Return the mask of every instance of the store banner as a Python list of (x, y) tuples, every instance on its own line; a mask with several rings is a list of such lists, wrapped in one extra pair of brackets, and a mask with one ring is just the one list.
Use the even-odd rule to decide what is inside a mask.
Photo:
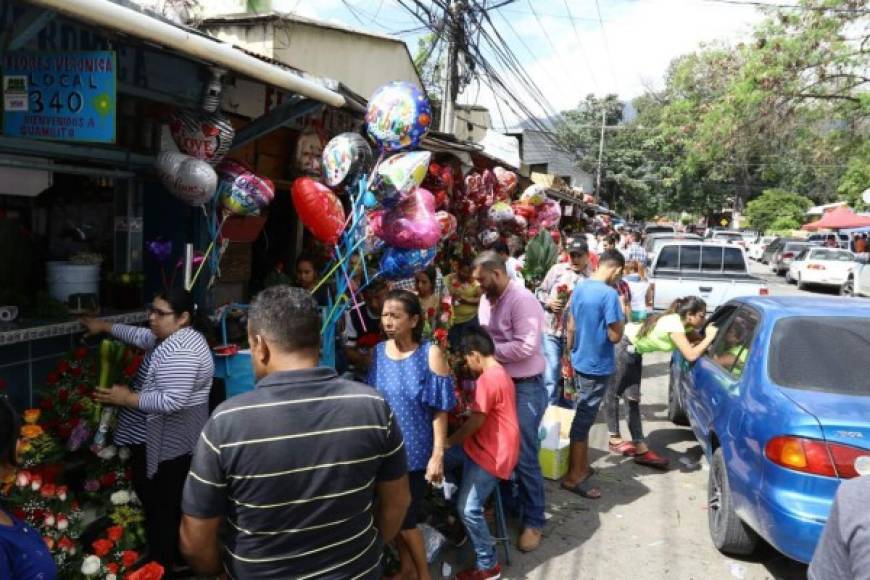
[(56, 53), (14, 52), (4, 54), (2, 60), (3, 88), (3, 135), (15, 137), (60, 141), (115, 143), (116, 119), (117, 68), (115, 51), (88, 51), (84, 52), (60, 52)]

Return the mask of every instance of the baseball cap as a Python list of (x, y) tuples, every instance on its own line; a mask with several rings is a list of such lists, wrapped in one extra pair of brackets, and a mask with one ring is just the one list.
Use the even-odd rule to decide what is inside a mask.
[(569, 240), (568, 247), (568, 254), (588, 254), (588, 247), (587, 243), (583, 240), (578, 238), (573, 239)]

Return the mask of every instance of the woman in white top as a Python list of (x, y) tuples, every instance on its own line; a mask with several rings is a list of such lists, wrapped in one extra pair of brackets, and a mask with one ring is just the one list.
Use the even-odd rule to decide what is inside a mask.
[(637, 261), (633, 260), (626, 263), (623, 279), (628, 285), (630, 289), (631, 301), (631, 322), (641, 322), (645, 320), (653, 308), (654, 290), (654, 284), (650, 282), (646, 276), (644, 265)]

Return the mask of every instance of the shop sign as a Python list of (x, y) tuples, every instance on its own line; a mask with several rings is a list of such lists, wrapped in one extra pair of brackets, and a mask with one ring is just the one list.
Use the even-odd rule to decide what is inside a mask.
[[(65, 141), (113, 143), (115, 139), (116, 115), (117, 70), (116, 57), (114, 51), (87, 51), (50, 53), (20, 52), (8, 53), (3, 56), (4, 113), (2, 130), (5, 135), (26, 138)], [(11, 87), (12, 93), (6, 92)]]

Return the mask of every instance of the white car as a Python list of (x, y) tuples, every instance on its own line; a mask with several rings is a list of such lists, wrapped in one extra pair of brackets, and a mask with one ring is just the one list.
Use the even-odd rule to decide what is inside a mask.
[(768, 245), (777, 237), (775, 236), (764, 236), (754, 242), (750, 243), (747, 252), (748, 256), (755, 261), (760, 261), (763, 254)]
[(843, 289), (843, 293), (855, 297), (861, 296), (870, 297), (870, 263), (859, 264), (856, 265), (852, 274), (846, 283)]
[(858, 265), (855, 255), (850, 251), (831, 248), (810, 247), (802, 250), (792, 261), (786, 274), (786, 281), (796, 283), (800, 289), (809, 284), (835, 286), (842, 290)]

